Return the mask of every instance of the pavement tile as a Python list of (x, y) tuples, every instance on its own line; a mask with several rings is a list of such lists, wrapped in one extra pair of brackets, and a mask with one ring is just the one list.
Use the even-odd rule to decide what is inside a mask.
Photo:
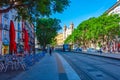
[(33, 66), (32, 66), (30, 70), (29, 68), (29, 70), (22, 73), (13, 79), (11, 80), (58, 80), (58, 74), (56, 61), (54, 57), (55, 56), (50, 56), (47, 54), (44, 58), (39, 61), (41, 62), (39, 62)]
[(81, 80), (77, 74), (67, 62), (62, 56), (57, 53), (53, 53), (55, 54), (51, 54), (53, 55), (51, 56), (48, 54), (37, 63), (31, 67), (30, 66), (29, 70), (23, 72), (15, 77), (16, 78), (10, 79), (13, 80)]

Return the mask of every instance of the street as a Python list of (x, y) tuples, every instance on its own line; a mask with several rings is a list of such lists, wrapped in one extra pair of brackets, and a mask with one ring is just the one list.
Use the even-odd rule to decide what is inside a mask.
[(60, 53), (67, 61), (77, 73), (81, 79), (82, 80), (120, 80), (120, 76), (119, 72), (120, 68), (120, 60), (117, 60), (103, 57), (95, 56), (91, 55), (83, 54), (68, 52), (62, 52)]
[[(9, 70), (5, 72), (0, 72), (1, 76), (0, 74), (1, 79), (0, 80), (120, 80), (120, 76), (119, 72), (120, 68), (120, 59), (119, 59), (109, 58), (98, 55), (91, 55), (94, 54), (100, 54), (98, 53), (92, 53), (90, 54), (86, 53), (82, 53), (68, 52), (56, 51), (55, 53), (54, 51), (50, 57), (50, 54), (46, 53), (45, 56), (41, 57), (40, 60), (31, 66), (26, 67), (29, 69), (25, 70), (21, 69), (15, 70)], [(116, 58), (120, 57), (120, 55), (118, 54), (113, 54), (119, 56)], [(105, 53), (101, 54), (104, 55)], [(110, 55), (109, 53), (108, 55)]]
[(120, 22), (120, 0), (0, 0), (0, 80), (120, 80)]

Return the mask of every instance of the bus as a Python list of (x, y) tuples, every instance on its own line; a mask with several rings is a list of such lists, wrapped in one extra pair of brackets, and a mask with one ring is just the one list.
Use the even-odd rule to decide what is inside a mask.
[(63, 44), (63, 51), (71, 51), (71, 46), (68, 44)]

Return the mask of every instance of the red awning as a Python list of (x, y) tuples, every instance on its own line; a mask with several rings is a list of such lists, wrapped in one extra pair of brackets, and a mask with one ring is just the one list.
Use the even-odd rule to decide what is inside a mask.
[(10, 41), (10, 53), (14, 53), (12, 52), (17, 53), (17, 49), (15, 39), (16, 37), (14, 24), (12, 20), (10, 22), (10, 29), (9, 33)]
[(28, 32), (25, 28), (24, 31), (24, 49), (25, 51), (29, 51), (29, 37)]

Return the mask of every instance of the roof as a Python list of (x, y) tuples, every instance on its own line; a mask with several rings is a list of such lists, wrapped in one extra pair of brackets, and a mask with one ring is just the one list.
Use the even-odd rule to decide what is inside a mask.
[(108, 13), (113, 10), (118, 6), (120, 5), (120, 1), (117, 1), (112, 7), (108, 9), (105, 13)]

